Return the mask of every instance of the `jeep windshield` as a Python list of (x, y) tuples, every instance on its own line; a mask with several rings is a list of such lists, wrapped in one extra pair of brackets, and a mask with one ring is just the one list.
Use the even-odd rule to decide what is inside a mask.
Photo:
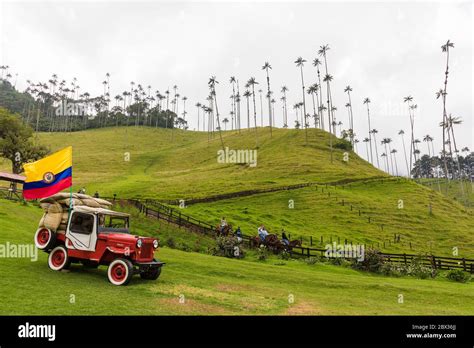
[(99, 223), (98, 230), (99, 233), (129, 233), (129, 218), (124, 216), (113, 216), (109, 215), (99, 214), (98, 225)]

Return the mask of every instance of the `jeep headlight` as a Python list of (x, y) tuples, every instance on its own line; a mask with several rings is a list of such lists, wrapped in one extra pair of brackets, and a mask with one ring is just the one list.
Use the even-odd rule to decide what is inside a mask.
[(138, 239), (137, 242), (137, 247), (140, 248), (141, 248), (141, 247), (143, 243), (142, 239)]
[(154, 249), (158, 248), (159, 242), (158, 244), (158, 240), (154, 240), (153, 243), (153, 245)]

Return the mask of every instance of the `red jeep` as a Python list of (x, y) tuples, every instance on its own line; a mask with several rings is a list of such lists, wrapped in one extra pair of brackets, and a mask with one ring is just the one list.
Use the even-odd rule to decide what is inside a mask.
[(142, 279), (156, 280), (159, 276), (164, 263), (154, 259), (154, 253), (158, 246), (158, 240), (147, 237), (141, 237), (130, 234), (129, 229), (129, 214), (109, 210), (101, 208), (93, 208), (82, 206), (77, 206), (70, 212), (65, 233), (56, 233), (44, 227), (37, 230), (35, 236), (35, 244), (37, 248), (49, 253), (48, 264), (50, 268), (57, 271), (68, 268), (70, 264), (80, 262), (85, 266), (96, 268), (100, 265), (108, 265), (108, 280), (115, 285), (126, 285), (134, 274), (139, 273)]

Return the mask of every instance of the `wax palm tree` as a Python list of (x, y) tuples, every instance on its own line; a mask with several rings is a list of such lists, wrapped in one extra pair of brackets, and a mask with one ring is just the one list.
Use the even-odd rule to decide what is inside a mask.
[[(358, 154), (357, 145), (359, 142), (359, 140), (355, 138), (354, 141), (354, 148), (356, 153)], [(355, 134), (354, 135), (355, 137)]]
[(411, 143), (410, 150), (410, 159), (409, 174), (411, 177), (411, 173), (413, 162), (412, 160), (414, 151), (415, 150), (413, 146), (414, 136), (413, 127), (414, 129), (414, 116), (412, 112), (413, 108), (412, 109), (413, 103), (413, 97), (410, 95), (406, 97), (404, 97), (404, 102), (408, 104), (409, 115), (410, 123), (411, 134), (411, 138), (410, 145)]
[(224, 142), (223, 141), (221, 129), (219, 114), (217, 100), (215, 85), (219, 83), (216, 79), (216, 78), (217, 77), (213, 76), (209, 79), (208, 83), (208, 87), (209, 86), (211, 90), (211, 94), (214, 100), (216, 115), (217, 124), (219, 128), (219, 134), (222, 148), (225, 152)]
[(263, 126), (263, 91), (264, 90), (260, 89), (258, 91), (260, 99), (260, 109), (261, 123), (262, 128)]
[(391, 166), (392, 174), (395, 175), (394, 164), (393, 166), (392, 154), (391, 156), (392, 152), (391, 147), (392, 139), (390, 138), (386, 138), (386, 140), (389, 150), (390, 162)]
[(398, 173), (398, 166), (396, 156), (397, 151), (396, 149), (392, 149), (391, 152), (391, 154), (393, 154), (395, 165), (396, 172), (396, 176), (400, 175)]
[(250, 129), (250, 115), (249, 102), (249, 98), (251, 95), (250, 91), (248, 89), (244, 92), (243, 96), (246, 97), (247, 107), (247, 128)]
[(451, 131), (451, 133), (454, 145), (454, 151), (456, 155), (456, 159), (458, 170), (459, 176), (462, 195), (464, 196), (464, 188), (462, 180), (462, 174), (460, 166), (459, 156), (459, 152), (457, 148), (454, 131), (454, 125), (459, 125), (463, 123), (462, 119), (458, 117), (454, 117), (450, 114), (448, 118), (447, 119), (448, 132)]
[[(313, 61), (313, 66), (315, 66), (317, 70), (318, 82), (319, 105), (318, 110), (323, 106), (322, 97), (322, 92), (321, 88), (322, 88), (320, 72), (319, 67), (321, 65), (321, 61), (317, 58), (316, 57)], [(322, 129), (324, 130), (324, 118), (322, 113), (319, 118), (320, 118), (321, 128)]]
[[(390, 173), (389, 172), (388, 165), (388, 161), (387, 156), (385, 152), (384, 151), (381, 155), (381, 157), (385, 159), (385, 168), (386, 172)], [(383, 140), (382, 143), (383, 145)]]
[(284, 127), (288, 127), (288, 121), (287, 104), (287, 99), (286, 92), (288, 91), (288, 87), (284, 86), (282, 86), (281, 91), (283, 93), (284, 109)]
[(262, 65), (262, 70), (266, 70), (267, 86), (268, 103), (269, 111), (269, 117), (270, 135), (272, 136), (273, 115), (272, 112), (271, 96), (270, 90), (271, 92), (270, 85), (269, 70), (273, 69), (272, 68), (269, 62), (265, 62), (263, 66)]
[(313, 116), (315, 124), (315, 128), (317, 128), (317, 116), (315, 99), (314, 95), (316, 94), (318, 90), (317, 88), (317, 84), (313, 84), (307, 89), (307, 93), (312, 97), (313, 111)]
[(295, 103), (293, 106), (294, 111), (295, 109), (296, 116), (296, 120), (298, 123), (299, 124), (300, 124), (299, 120), (298, 111), (300, 108), (300, 103)]
[(376, 155), (377, 165), (378, 168), (380, 168), (379, 164), (378, 151), (377, 146), (376, 135), (378, 132), (378, 130), (376, 129), (372, 129), (371, 132), (373, 135), (374, 142)]
[(296, 66), (300, 68), (301, 80), (302, 85), (302, 89), (303, 101), (302, 100), (303, 106), (304, 123), (305, 129), (305, 139), (306, 145), (308, 140), (307, 137), (307, 130), (306, 123), (307, 125), (306, 118), (307, 116), (305, 102), (305, 91), (304, 80), (303, 71), (304, 63), (307, 61), (301, 57), (298, 57), (295, 62)]
[(233, 76), (231, 76), (230, 79), (230, 83), (232, 86), (232, 109), (233, 113), (236, 118), (235, 122), (236, 126), (237, 129), (238, 127), (237, 123), (237, 118), (236, 101), (235, 86), (236, 82), (236, 78)]
[[(344, 90), (344, 92), (348, 94), (348, 98), (349, 102), (345, 105), (348, 107), (349, 111), (349, 117), (350, 121), (349, 125), (350, 129), (354, 130), (353, 125), (353, 114), (351, 98), (350, 93), (351, 92), (353, 91), (350, 85), (348, 85)], [(351, 138), (351, 142), (353, 146), (353, 138)]]
[(225, 130), (226, 131), (227, 124), (229, 121), (229, 119), (227, 118), (225, 118), (221, 121), (223, 122), (225, 127), (224, 126)]
[[(429, 144), (432, 139), (433, 141), (433, 138), (428, 134), (424, 136), (423, 141), (427, 143), (428, 152), (428, 156), (431, 157), (431, 153)], [(433, 155), (434, 157), (434, 152)]]
[(327, 92), (327, 107), (329, 123), (328, 124), (329, 130), (331, 133), (331, 126), (332, 122), (331, 117), (331, 100), (330, 83), (331, 79), (329, 79), (328, 67), (327, 62), (327, 52), (330, 48), (329, 45), (324, 45), (319, 47), (321, 48), (318, 50), (318, 54), (324, 58), (325, 68), (325, 73), (326, 71), (325, 77), (322, 81), (326, 82)]
[(407, 157), (405, 144), (404, 139), (404, 134), (405, 134), (403, 130), (401, 130), (397, 133), (401, 136), (402, 140), (403, 147), (404, 151), (404, 155), (407, 169), (408, 176), (410, 176), (410, 169), (408, 164), (408, 160)]
[(248, 80), (248, 84), (252, 89), (252, 95), (254, 110), (254, 123), (255, 127), (256, 143), (256, 148), (258, 148), (258, 141), (257, 122), (257, 114), (256, 110), (255, 93), (255, 85), (258, 84), (258, 83), (254, 77), (252, 77)]
[(371, 101), (370, 100), (368, 97), (366, 97), (363, 102), (363, 104), (366, 104), (367, 108), (368, 121), (369, 133), (368, 133), (369, 135), (368, 140), (369, 138), (370, 152), (370, 162), (373, 164), (372, 144), (371, 132), (370, 113), (369, 105)]
[[(443, 143), (443, 153), (446, 153), (445, 145), (446, 143), (446, 136), (449, 135), (449, 130), (446, 128), (447, 124), (447, 119), (448, 119), (446, 107), (447, 87), (448, 78), (449, 70), (449, 58), (450, 48), (454, 48), (454, 44), (449, 39), (446, 43), (441, 46), (442, 52), (446, 54), (446, 65), (445, 72), (444, 89), (440, 90), (437, 94), (437, 98), (442, 97), (443, 109), (442, 121), (443, 127), (442, 141)], [(449, 178), (446, 158), (444, 155), (443, 161), (446, 173), (446, 177), (449, 182)]]
[(202, 107), (202, 104), (199, 102), (198, 101), (195, 105), (197, 109), (197, 129), (199, 132), (200, 126), (199, 128), (200, 124), (200, 111)]
[(365, 138), (364, 137), (363, 142), (366, 143), (367, 159), (368, 161), (370, 157), (369, 156), (369, 147), (368, 143), (372, 142), (371, 141), (369, 138)]

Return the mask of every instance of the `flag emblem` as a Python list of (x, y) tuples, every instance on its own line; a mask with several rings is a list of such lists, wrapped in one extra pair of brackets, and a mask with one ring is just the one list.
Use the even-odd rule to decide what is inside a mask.
[(43, 177), (43, 181), (48, 184), (49, 184), (54, 181), (55, 177), (55, 176), (52, 172), (49, 172), (45, 173)]

